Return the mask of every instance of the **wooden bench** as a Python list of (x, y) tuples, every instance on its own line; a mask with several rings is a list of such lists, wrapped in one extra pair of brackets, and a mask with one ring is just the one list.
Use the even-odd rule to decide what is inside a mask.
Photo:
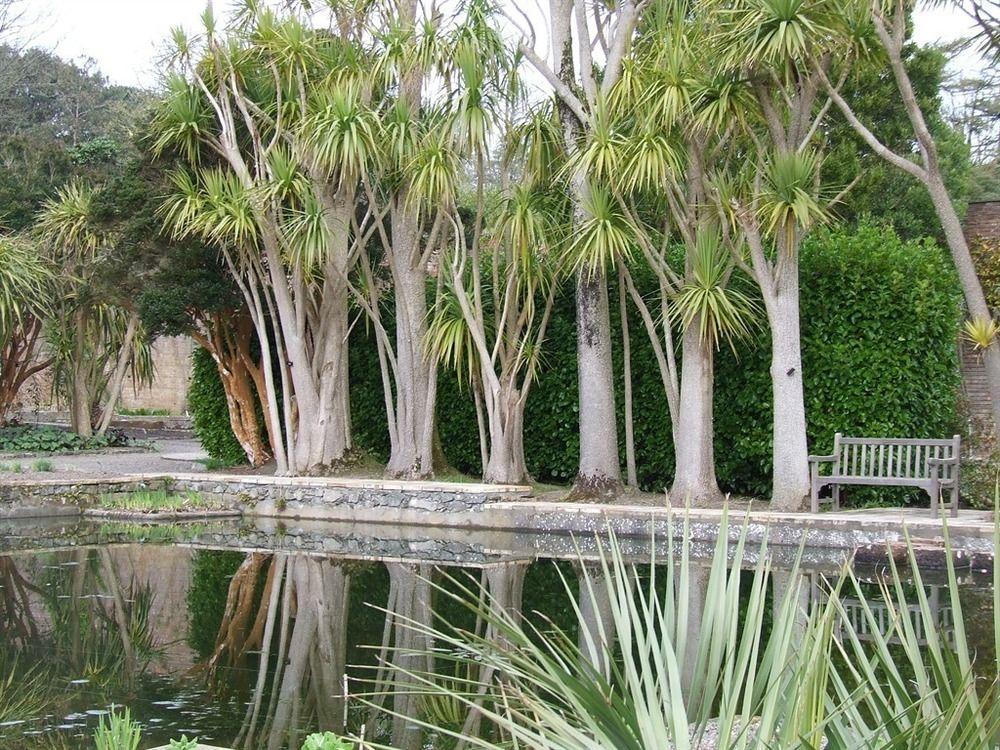
[[(956, 435), (951, 439), (898, 439), (846, 437), (836, 433), (832, 455), (809, 455), (811, 479), (811, 512), (819, 512), (819, 491), (825, 486), (832, 485), (832, 503), (835, 510), (840, 508), (840, 486), (847, 485), (893, 486), (914, 487), (923, 489), (930, 495), (932, 516), (937, 517), (940, 495), (943, 490), (950, 490), (951, 515), (956, 517), (958, 508), (960, 465), (960, 436)], [(831, 474), (820, 475), (820, 465), (832, 463)]]

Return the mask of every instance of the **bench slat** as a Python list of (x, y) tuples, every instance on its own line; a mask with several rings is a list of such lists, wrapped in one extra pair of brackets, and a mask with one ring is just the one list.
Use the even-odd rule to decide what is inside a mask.
[(950, 439), (945, 440), (939, 439), (901, 438), (875, 438), (853, 437), (845, 437), (841, 438), (841, 445), (887, 445), (891, 444), (899, 446), (932, 446), (951, 447), (954, 442)]

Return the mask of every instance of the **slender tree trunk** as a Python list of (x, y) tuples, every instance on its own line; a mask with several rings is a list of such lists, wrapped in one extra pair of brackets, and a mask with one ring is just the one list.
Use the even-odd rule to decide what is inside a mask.
[(623, 359), (624, 401), (626, 465), (626, 480), (628, 485), (633, 488), (638, 486), (635, 450), (632, 381), (631, 351), (624, 269), (620, 267), (619, 272), (618, 294), (620, 310), (620, 322), (622, 334)]
[(702, 336), (697, 319), (690, 322), (683, 334), (678, 427), (677, 428), (678, 441), (675, 447), (676, 471), (671, 493), (672, 500), (677, 503), (720, 500), (721, 496), (716, 477), (714, 459), (713, 397), (714, 387), (714, 354), (711, 343)]
[(132, 313), (129, 318), (126, 333), (119, 350), (118, 358), (105, 390), (105, 398), (101, 410), (101, 416), (97, 431), (97, 435), (104, 435), (110, 426), (122, 392), (129, 365), (132, 360), (133, 345), (137, 336), (140, 322), (139, 317), (136, 313)]
[(71, 366), (71, 394), (70, 398), (71, 418), (71, 430), (81, 437), (88, 438), (93, 435), (92, 413), (91, 412), (93, 399), (88, 374), (91, 364), (85, 356), (85, 347), (87, 322), (85, 313), (82, 309), (74, 313), (74, 354)]
[(800, 510), (810, 488), (800, 336), (798, 274), (797, 263), (788, 262), (784, 265), (773, 295), (764, 295), (772, 338), (771, 374), (773, 399), (773, 480), (771, 507), (777, 510)]
[(618, 449), (613, 372), (611, 330), (607, 284), (603, 273), (587, 274), (583, 271), (577, 279), (577, 320), (580, 436), (580, 462), (573, 495), (591, 497), (617, 493), (621, 486), (620, 462)]

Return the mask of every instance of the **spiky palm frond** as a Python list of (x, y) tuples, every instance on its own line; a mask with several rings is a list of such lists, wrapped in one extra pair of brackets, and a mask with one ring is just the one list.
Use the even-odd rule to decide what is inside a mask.
[(211, 131), (212, 121), (209, 107), (198, 88), (180, 75), (172, 75), (168, 78), (166, 95), (159, 100), (155, 109), (152, 126), (154, 152), (159, 155), (170, 149), (174, 149), (191, 164), (199, 163), (203, 137)]
[(619, 261), (627, 261), (631, 258), (635, 241), (635, 228), (628, 219), (618, 202), (606, 188), (591, 186), (586, 195), (579, 224), (574, 227), (574, 235), (566, 251), (567, 262), (570, 267), (590, 277), (598, 275), (613, 267)]
[(827, 50), (836, 38), (843, 6), (830, 0), (737, 0), (718, 4), (718, 17), (721, 22), (717, 39), (719, 55), (723, 55), (728, 67), (737, 68), (761, 64), (780, 67), (817, 59)]
[(455, 371), (459, 376), (460, 382), (474, 383), (479, 365), (479, 355), (458, 297), (459, 291), (451, 284), (445, 284), (441, 297), (428, 316), (428, 326), (424, 346), (425, 357)]
[(798, 153), (781, 153), (773, 155), (766, 165), (764, 187), (760, 199), (760, 215), (765, 228), (773, 234), (785, 233), (788, 238), (786, 246), (791, 247), (791, 234), (798, 229), (807, 229), (826, 220), (829, 215), (815, 195), (817, 175), (820, 161), (818, 155), (807, 151)]
[(50, 246), (58, 259), (76, 263), (91, 261), (110, 239), (94, 219), (93, 212), (95, 189), (76, 180), (58, 190), (56, 196), (45, 202), (36, 220), (35, 231)]
[(55, 273), (51, 265), (39, 252), (37, 246), (26, 237), (0, 236), (0, 343), (6, 341), (16, 327), (22, 325), (28, 318), (39, 318), (47, 314), (50, 309), (54, 289)]
[(565, 146), (557, 115), (550, 102), (532, 111), (523, 121), (514, 125), (506, 135), (504, 162), (508, 167), (516, 163), (522, 166), (524, 179), (529, 187), (548, 184), (554, 180), (565, 160)]
[(454, 205), (461, 173), (461, 166), (459, 156), (449, 139), (444, 135), (430, 135), (417, 150), (407, 168), (406, 173), (409, 178), (409, 188), (406, 199), (411, 203), (436, 208), (440, 206), (449, 207)]
[(593, 119), (592, 127), (588, 131), (586, 140), (567, 162), (564, 168), (565, 175), (582, 174), (590, 181), (603, 184), (617, 184), (621, 172), (627, 163), (630, 146), (628, 134), (619, 128), (610, 115), (606, 106), (599, 105)]
[(966, 340), (970, 342), (977, 350), (985, 350), (995, 343), (1000, 332), (1000, 324), (994, 319), (980, 317), (966, 320), (963, 325), (963, 334)]
[(343, 81), (332, 85), (315, 95), (311, 104), (311, 114), (306, 118), (302, 128), (302, 138), (308, 153), (316, 167), (335, 177), (338, 183), (351, 182), (359, 178), (366, 170), (377, 150), (378, 127), (377, 118), (364, 103), (361, 92), (356, 85), (349, 81)]
[(695, 246), (688, 251), (690, 270), (685, 282), (674, 298), (670, 315), (685, 328), (696, 324), (702, 341), (717, 349), (724, 338), (734, 351), (738, 340), (751, 336), (755, 321), (760, 315), (759, 307), (753, 299), (731, 284), (732, 259), (717, 233), (710, 230), (701, 230), (696, 235)]
[(324, 207), (312, 192), (307, 192), (301, 201), (299, 207), (289, 210), (284, 228), (287, 241), (286, 262), (292, 267), (301, 268), (308, 277), (318, 271), (327, 258), (331, 247), (331, 239)]

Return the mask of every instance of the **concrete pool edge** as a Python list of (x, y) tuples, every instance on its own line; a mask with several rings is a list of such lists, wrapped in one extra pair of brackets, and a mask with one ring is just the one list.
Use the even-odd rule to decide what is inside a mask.
[[(532, 498), (530, 487), (438, 482), (412, 482), (362, 479), (294, 478), (176, 473), (172, 474), (138, 474), (80, 480), (16, 480), (0, 485), (0, 519), (80, 516), (104, 494), (151, 489), (194, 491), (238, 508), (247, 517), (275, 518), (286, 522), (325, 521), (446, 527), (506, 531), (540, 531), (565, 534), (591, 534), (611, 528), (621, 535), (677, 534), (688, 524), (692, 538), (708, 541), (718, 537), (723, 514), (721, 509), (590, 504), (544, 501)], [(748, 540), (791, 546), (809, 546), (852, 551), (903, 543), (908, 536), (920, 547), (943, 550), (945, 528), (941, 520), (907, 509), (883, 509), (820, 514), (734, 509), (729, 511), (730, 536), (738, 534), (746, 522)], [(947, 528), (953, 549), (964, 556), (995, 557), (993, 513), (982, 511), (963, 511), (959, 518), (948, 519)], [(188, 520), (185, 513), (170, 520)]]

